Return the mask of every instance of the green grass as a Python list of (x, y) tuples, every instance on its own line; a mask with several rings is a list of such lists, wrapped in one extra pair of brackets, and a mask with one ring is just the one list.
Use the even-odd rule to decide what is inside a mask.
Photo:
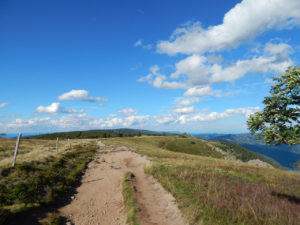
[(90, 144), (84, 147), (79, 145), (73, 146), (72, 150), (56, 156), (52, 156), (39, 161), (24, 162), (13, 167), (2, 168), (0, 172), (0, 222), (4, 223), (4, 218), (8, 218), (15, 215), (17, 213), (42, 205), (54, 204), (60, 201), (63, 196), (69, 191), (70, 191), (75, 183), (80, 180), (88, 162), (90, 162), (98, 147), (94, 144)]
[[(300, 176), (298, 173), (277, 169), (264, 168), (218, 158), (210, 157), (214, 154), (208, 154), (205, 147), (200, 148), (194, 156), (194, 150), (190, 146), (194, 138), (166, 137), (137, 137), (133, 138), (113, 138), (108, 140), (104, 140), (104, 143), (112, 145), (123, 145), (142, 155), (146, 155), (152, 162), (151, 166), (146, 168), (145, 172), (154, 176), (163, 186), (167, 190), (174, 196), (182, 212), (191, 224), (216, 225), (240, 224), (250, 225), (254, 224), (271, 225), (288, 224), (295, 225), (300, 224)], [(166, 149), (168, 143), (176, 143), (171, 148), (172, 151)], [(162, 145), (161, 142), (167, 143)], [(188, 152), (190, 148), (192, 152)]]
[(40, 224), (43, 225), (61, 225), (63, 224), (63, 220), (61, 216), (59, 214), (55, 213), (49, 213), (45, 216), (47, 217), (40, 220), (39, 221)]
[(163, 140), (159, 142), (158, 146), (167, 150), (175, 152), (180, 152), (184, 153), (197, 155), (210, 156), (216, 158), (223, 158), (222, 154), (214, 150), (208, 145), (203, 141), (195, 138), (182, 136), (174, 136), (176, 137), (171, 137), (167, 140)]
[(122, 184), (122, 192), (124, 200), (127, 210), (127, 217), (126, 224), (133, 225), (140, 225), (140, 221), (138, 215), (138, 209), (136, 203), (133, 185), (132, 182), (133, 174), (129, 172), (127, 172), (124, 177)]

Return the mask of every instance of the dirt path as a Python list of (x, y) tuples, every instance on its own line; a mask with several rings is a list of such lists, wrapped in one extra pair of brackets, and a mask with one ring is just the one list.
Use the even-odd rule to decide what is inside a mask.
[[(122, 190), (121, 183), (124, 176), (125, 172), (130, 171), (135, 175), (135, 183), (138, 206), (140, 210), (139, 214), (141, 219), (142, 225), (182, 225), (186, 224), (183, 219), (181, 213), (174, 202), (174, 198), (162, 188), (160, 184), (150, 176), (144, 175), (144, 167), (149, 161), (145, 158), (137, 154), (130, 151), (125, 147), (119, 147), (108, 153), (100, 155), (90, 163), (87, 171), (83, 178), (81, 186), (77, 189), (77, 193), (73, 198), (70, 204), (65, 206), (59, 210), (62, 215), (70, 219), (76, 225), (125, 225), (126, 217), (126, 210), (123, 204)], [(110, 147), (102, 147), (102, 150), (106, 150)]]

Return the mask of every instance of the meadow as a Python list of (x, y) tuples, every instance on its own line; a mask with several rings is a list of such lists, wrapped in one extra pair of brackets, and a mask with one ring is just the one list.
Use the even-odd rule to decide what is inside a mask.
[[(191, 137), (136, 137), (132, 138), (121, 138), (105, 139), (104, 143), (111, 145), (123, 145), (128, 147), (133, 151), (146, 156), (153, 162), (145, 170), (145, 172), (155, 177), (163, 186), (167, 190), (175, 197), (180, 208), (190, 224), (222, 225), (235, 224), (266, 224), (270, 225), (283, 224), (300, 224), (300, 177), (299, 173), (273, 168), (265, 168), (249, 165), (241, 162), (229, 161), (223, 159), (217, 152), (213, 153), (211, 149), (206, 145), (204, 141), (199, 140), (201, 144), (197, 151), (194, 148), (196, 140)], [(168, 145), (170, 149), (161, 148)], [(187, 143), (193, 146), (187, 146)]]
[[(25, 139), (21, 141), (19, 153), (16, 166), (12, 169), (11, 162), (16, 139), (0, 139), (0, 224), (6, 224), (4, 221), (32, 208), (57, 204), (63, 196), (67, 195), (80, 179), (85, 170), (87, 163), (91, 161), (97, 151), (96, 140), (100, 140), (111, 147), (126, 146), (132, 151), (147, 157), (151, 162), (145, 169), (145, 173), (153, 176), (174, 196), (181, 211), (190, 224), (208, 225), (249, 224), (276, 225), (283, 224), (296, 225), (300, 224), (300, 174), (280, 168), (265, 168), (242, 163), (258, 156), (250, 153), (239, 147), (218, 142), (209, 142), (184, 135), (176, 135), (172, 136), (147, 136), (121, 137), (94, 139), (71, 139), (72, 146), (69, 150), (68, 140), (60, 140), (58, 154), (55, 148), (56, 140), (37, 140)], [(135, 198), (130, 181), (130, 173), (126, 173), (123, 182), (123, 189), (124, 201), (128, 208), (128, 224), (139, 224), (138, 211), (134, 202)], [(40, 224), (61, 224), (59, 215), (51, 213), (39, 219)], [(225, 160), (224, 152), (235, 155), (241, 161), (233, 161)], [(216, 147), (223, 150), (217, 152)]]

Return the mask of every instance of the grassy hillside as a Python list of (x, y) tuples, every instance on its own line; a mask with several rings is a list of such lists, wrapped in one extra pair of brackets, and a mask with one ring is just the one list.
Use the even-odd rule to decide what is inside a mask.
[(244, 162), (248, 162), (249, 160), (258, 159), (264, 162), (266, 162), (277, 168), (281, 168), (281, 166), (276, 162), (272, 160), (267, 158), (260, 154), (258, 154), (249, 150), (245, 148), (240, 145), (230, 142), (222, 142), (216, 141), (218, 142), (212, 142), (210, 143), (217, 147), (222, 149), (224, 151), (233, 155), (238, 159)]
[(159, 140), (158, 145), (158, 147), (169, 150), (175, 152), (180, 152), (190, 154), (198, 155), (209, 156), (217, 158), (223, 158), (222, 154), (214, 150), (211, 146), (207, 145), (204, 141), (186, 136), (182, 135), (178, 136), (170, 137), (164, 137), (157, 140)]
[(135, 137), (133, 138), (119, 138), (105, 139), (104, 142), (111, 145), (123, 145), (128, 147), (139, 154), (145, 155), (153, 162), (144, 170), (148, 173), (154, 176), (175, 198), (180, 208), (190, 224), (218, 225), (239, 224), (267, 224), (271, 225), (282, 224), (300, 224), (300, 175), (296, 173), (278, 169), (263, 168), (242, 163), (220, 159), (220, 155), (216, 153), (212, 153), (213, 150), (206, 146), (205, 142), (199, 142), (199, 148), (193, 148), (198, 144), (190, 144), (196, 139), (188, 137), (184, 138), (176, 137)]
[(256, 137), (250, 134), (195, 134), (194, 136), (198, 138), (204, 139), (210, 141), (231, 142), (236, 143), (252, 151), (263, 155), (273, 159), (277, 161), (280, 165), (285, 167), (289, 169), (295, 169), (295, 163), (300, 160), (300, 145), (287, 146), (283, 144), (278, 146), (270, 145), (265, 145), (263, 140), (257, 140)]
[(278, 146), (270, 145), (266, 145), (263, 140), (259, 140), (256, 136), (249, 134), (194, 134), (195, 137), (210, 141), (232, 142), (242, 145), (246, 144), (253, 147), (257, 146), (272, 150), (282, 150), (289, 151), (300, 154), (300, 145), (298, 145), (288, 146), (283, 144)]

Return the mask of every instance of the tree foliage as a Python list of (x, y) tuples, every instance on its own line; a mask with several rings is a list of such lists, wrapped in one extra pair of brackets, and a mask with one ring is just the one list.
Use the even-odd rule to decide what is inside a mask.
[(300, 143), (300, 103), (300, 67), (290, 67), (283, 75), (273, 78), (274, 84), (270, 90), (270, 96), (264, 98), (263, 103), (266, 107), (262, 111), (252, 114), (247, 121), (248, 128), (252, 134), (256, 134), (260, 138), (264, 139), (267, 144), (276, 144), (274, 145), (285, 144), (292, 145)]

